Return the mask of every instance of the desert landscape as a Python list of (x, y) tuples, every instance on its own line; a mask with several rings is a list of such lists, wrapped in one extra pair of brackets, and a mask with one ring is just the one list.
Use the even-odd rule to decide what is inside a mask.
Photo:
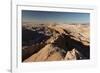
[(90, 59), (90, 48), (89, 29), (90, 29), (88, 24), (59, 24), (55, 23), (54, 25), (54, 23), (50, 24), (39, 24), (27, 23), (23, 23), (22, 28), (22, 61), (25, 62), (30, 62), (47, 61), (53, 61), (70, 60), (79, 60)]

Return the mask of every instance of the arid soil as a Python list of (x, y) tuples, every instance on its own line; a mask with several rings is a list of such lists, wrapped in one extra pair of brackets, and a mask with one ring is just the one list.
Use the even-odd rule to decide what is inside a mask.
[(22, 62), (31, 62), (48, 61), (56, 61), (67, 60), (65, 61), (70, 60), (83, 60), (90, 59), (90, 41), (89, 34), (90, 36), (89, 28), (90, 30), (88, 23), (87, 25), (85, 24), (41, 24), (23, 23), (22, 28)]

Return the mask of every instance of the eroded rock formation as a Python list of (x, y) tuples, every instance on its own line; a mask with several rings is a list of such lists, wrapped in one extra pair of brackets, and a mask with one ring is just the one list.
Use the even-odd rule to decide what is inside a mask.
[(79, 24), (73, 25), (67, 24), (51, 25), (41, 24), (37, 26), (35, 25), (36, 26), (30, 25), (26, 26), (24, 25), (22, 29), (22, 61), (25, 62), (29, 62), (46, 61), (52, 61), (69, 60), (75, 60), (90, 59), (90, 49), (89, 32), (89, 25), (81, 25), (83, 24), (77, 25)]

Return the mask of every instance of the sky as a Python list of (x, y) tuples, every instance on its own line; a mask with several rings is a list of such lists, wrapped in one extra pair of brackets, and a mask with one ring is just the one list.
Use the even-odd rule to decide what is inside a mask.
[(44, 11), (34, 11), (26, 10), (22, 10), (22, 22), (49, 22), (62, 23), (80, 23), (84, 24), (85, 23), (89, 23), (90, 21), (90, 14), (88, 13), (81, 13), (77, 12), (79, 13), (73, 12), (58, 12)]

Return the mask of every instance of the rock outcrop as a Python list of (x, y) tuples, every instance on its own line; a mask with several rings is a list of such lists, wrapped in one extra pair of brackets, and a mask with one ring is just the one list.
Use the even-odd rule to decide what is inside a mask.
[(53, 25), (47, 24), (49, 25), (43, 24), (41, 24), (36, 26), (32, 25), (27, 25), (29, 26), (23, 25), (22, 32), (22, 61), (25, 62), (30, 62), (47, 61), (52, 61), (69, 60), (79, 60), (90, 59), (90, 47), (89, 30), (89, 25), (75, 24), (77, 25), (65, 24), (59, 24)]

